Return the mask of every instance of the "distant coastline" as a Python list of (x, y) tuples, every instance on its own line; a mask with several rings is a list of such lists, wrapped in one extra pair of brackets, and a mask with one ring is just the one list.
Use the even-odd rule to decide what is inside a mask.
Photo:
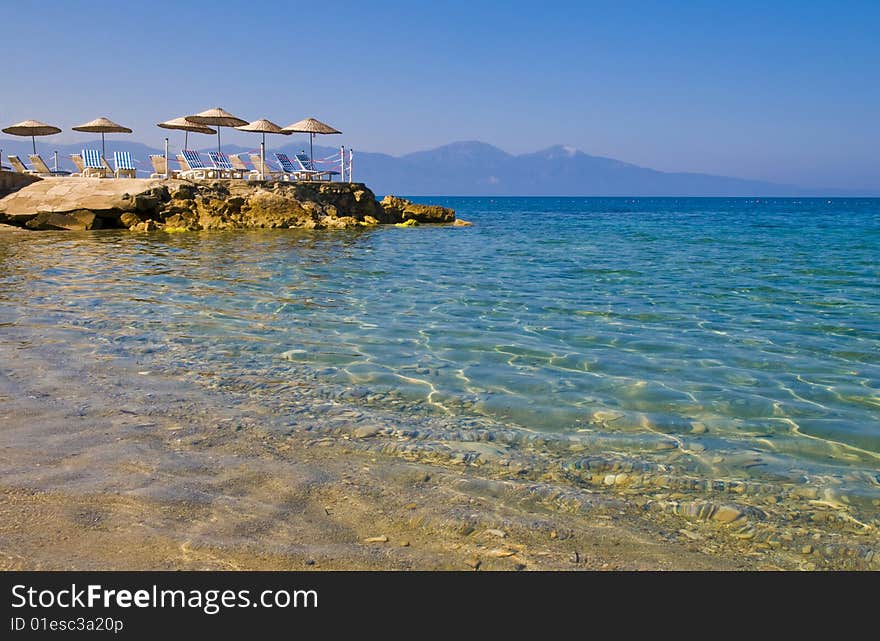
[[(613, 159), (590, 155), (570, 147), (559, 145), (528, 154), (514, 155), (482, 142), (471, 141), (454, 143), (433, 149), (398, 156), (358, 150), (354, 151), (354, 173), (356, 181), (368, 183), (377, 195), (402, 194), (425, 196), (451, 195), (468, 196), (678, 197), (880, 197), (876, 190), (809, 189), (793, 185), (691, 172), (664, 172)], [(73, 170), (68, 157), (93, 143), (86, 142), (51, 145), (40, 143), (48, 154), (57, 149), (61, 168)], [(162, 154), (163, 150), (142, 143), (119, 140), (114, 142), (114, 149), (131, 152), (134, 157), (145, 159), (151, 154)], [(30, 153), (29, 141), (0, 137), (0, 147), (5, 155)], [(302, 143), (284, 145), (272, 150), (290, 154), (301, 151)], [(315, 146), (315, 152), (320, 155), (338, 152), (336, 147)], [(248, 148), (227, 143), (226, 148), (229, 153), (254, 151)]]

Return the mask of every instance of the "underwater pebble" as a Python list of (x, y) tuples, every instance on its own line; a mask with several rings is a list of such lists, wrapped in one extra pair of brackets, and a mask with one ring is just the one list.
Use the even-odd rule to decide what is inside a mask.
[(381, 428), (377, 426), (361, 426), (352, 431), (352, 436), (355, 438), (368, 438), (374, 436), (379, 433)]
[(702, 434), (708, 431), (706, 427), (703, 423), (699, 422), (691, 422), (691, 433), (696, 434)]
[(379, 535), (381, 536), (376, 536), (363, 539), (365, 543), (384, 543), (389, 541), (388, 537), (384, 535)]

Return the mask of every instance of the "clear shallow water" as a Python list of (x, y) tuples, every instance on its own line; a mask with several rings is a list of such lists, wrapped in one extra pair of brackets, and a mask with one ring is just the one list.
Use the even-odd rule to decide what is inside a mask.
[[(836, 479), (850, 495), (870, 507), (880, 498), (880, 266), (880, 200), (607, 199), (547, 198), (425, 198), (454, 208), (475, 227), (384, 228), (328, 233), (281, 231), (165, 235), (46, 233), (0, 237), (0, 322), (33, 333), (35, 342), (69, 329), (84, 354), (131, 356), (152, 366), (187, 371), (199, 381), (222, 389), (231, 379), (298, 380), (318, 397), (348, 399), (402, 424), (421, 416), (436, 417), (454, 430), (474, 423), (586, 438), (602, 437), (614, 451), (640, 456), (673, 448), (667, 456), (703, 473), (810, 483), (815, 478)], [(264, 398), (283, 414), (303, 398), (286, 400), (268, 386)]]

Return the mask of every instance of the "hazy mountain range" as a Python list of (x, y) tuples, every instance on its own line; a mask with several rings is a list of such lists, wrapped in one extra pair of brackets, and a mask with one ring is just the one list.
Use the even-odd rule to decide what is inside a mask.
[[(354, 151), (354, 179), (368, 184), (378, 196), (388, 193), (407, 195), (508, 195), (607, 196), (774, 196), (847, 195), (840, 190), (807, 190), (796, 186), (705, 174), (663, 172), (612, 159), (590, 155), (571, 147), (559, 145), (531, 153), (514, 155), (483, 142), (470, 141), (453, 143), (430, 150), (395, 156), (379, 153)], [(108, 157), (112, 150), (129, 150), (145, 171), (149, 169), (148, 154), (162, 154), (161, 150), (117, 136), (110, 136), (107, 143)], [(51, 151), (58, 149), (64, 168), (71, 169), (69, 155), (78, 152), (84, 147), (100, 147), (100, 140), (61, 145), (47, 144), (38, 140), (38, 150), (51, 167)], [(0, 144), (5, 156), (12, 152), (26, 158), (31, 149), (31, 140), (1, 139)], [(303, 141), (267, 150), (267, 159), (272, 160), (271, 152), (280, 151), (290, 154), (302, 150)], [(326, 157), (338, 151), (338, 147), (315, 146), (315, 157)], [(231, 153), (254, 151), (232, 144), (224, 145), (224, 151)], [(213, 147), (199, 145), (201, 149), (209, 150)]]

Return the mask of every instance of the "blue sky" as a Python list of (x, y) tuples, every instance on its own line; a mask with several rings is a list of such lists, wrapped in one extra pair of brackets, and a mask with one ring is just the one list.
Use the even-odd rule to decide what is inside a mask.
[[(31, 117), (66, 128), (104, 114), (135, 129), (133, 138), (159, 147), (165, 132), (154, 126), (157, 121), (220, 106), (247, 119), (267, 117), (283, 125), (314, 115), (346, 132), (332, 140), (358, 149), (401, 154), (460, 140), (482, 140), (518, 154), (561, 142), (588, 152), (668, 171), (698, 171), (819, 187), (880, 190), (880, 2), (745, 2), (479, 2), (206, 2), (34, 2), (17, 0), (4, 9), (10, 17), (0, 31), (5, 55), (0, 120), (4, 126)], [(254, 139), (236, 131), (224, 139), (248, 144)], [(56, 140), (73, 143), (84, 135), (66, 131)]]

